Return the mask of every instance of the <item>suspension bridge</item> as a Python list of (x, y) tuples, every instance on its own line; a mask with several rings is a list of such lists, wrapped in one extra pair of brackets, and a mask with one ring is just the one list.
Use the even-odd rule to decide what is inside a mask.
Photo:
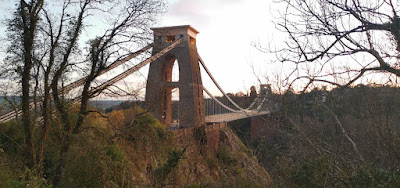
[[(261, 85), (259, 93), (254, 99), (248, 107), (241, 107), (225, 92), (215, 79), (198, 53), (196, 45), (196, 37), (199, 32), (188, 24), (181, 26), (152, 28), (154, 35), (154, 42), (135, 52), (130, 54), (125, 57), (114, 62), (101, 72), (99, 76), (135, 58), (141, 54), (152, 49), (152, 56), (143, 61), (133, 66), (122, 73), (114, 77), (91, 89), (89, 93), (94, 94), (98, 93), (120, 81), (147, 65), (150, 64), (149, 72), (147, 80), (145, 100), (146, 107), (154, 116), (168, 127), (175, 126), (181, 128), (188, 128), (213, 123), (227, 122), (245, 118), (269, 114), (268, 101), (267, 95), (270, 91), (267, 85)], [(200, 69), (202, 67), (215, 85), (222, 94), (225, 100), (220, 97), (216, 97), (203, 86)], [(179, 88), (179, 95), (178, 118), (173, 121), (172, 114), (172, 89)], [(87, 78), (84, 77), (76, 81), (65, 86), (61, 92), (66, 93), (83, 85)], [(11, 111), (0, 116), (0, 123), (9, 121), (14, 119), (21, 114), (21, 110)], [(172, 69), (176, 60), (179, 66), (179, 81), (172, 81)], [(79, 103), (80, 97), (72, 99), (72, 102)], [(35, 105), (33, 102), (29, 105), (33, 109)], [(203, 92), (210, 97), (204, 98)]]

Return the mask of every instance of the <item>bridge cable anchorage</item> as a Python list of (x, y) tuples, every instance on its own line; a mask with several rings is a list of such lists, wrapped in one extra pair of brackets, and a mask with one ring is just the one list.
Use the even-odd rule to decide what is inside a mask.
[[(125, 57), (119, 60), (114, 61), (114, 62), (105, 69), (99, 72), (99, 76), (119, 66), (136, 57), (146, 51), (150, 49), (153, 45), (153, 43), (149, 44), (143, 48), (135, 52), (131, 53)], [(59, 91), (59, 95), (63, 92), (68, 92), (84, 84), (88, 77), (84, 77), (74, 82), (69, 84), (62, 89), (64, 90)], [(7, 113), (0, 116), (0, 123), (7, 122), (13, 119), (15, 119), (16, 115), (16, 114), (21, 115), (23, 110), (19, 109), (18, 108), (17, 113), (15, 110), (7, 112)], [(35, 105), (33, 101), (29, 105), (29, 109), (33, 109)], [(39, 101), (43, 101), (43, 98), (40, 98)]]
[[(220, 91), (229, 101), (230, 102), (237, 108), (241, 111), (249, 111), (251, 107), (255, 104), (257, 99), (259, 99), (259, 96), (255, 99), (254, 100), (248, 108), (242, 108), (229, 97), (223, 90), (212, 75), (210, 71), (208, 69), (204, 62), (200, 56), (201, 55), (198, 55), (198, 59), (200, 63), (203, 67), (207, 73), (208, 75), (216, 86)], [(255, 109), (259, 109), (263, 103), (262, 101), (262, 103)], [(267, 98), (265, 96), (263, 101)], [(204, 88), (203, 86), (203, 89), (206, 89)], [(205, 90), (206, 92), (207, 94), (207, 91)]]

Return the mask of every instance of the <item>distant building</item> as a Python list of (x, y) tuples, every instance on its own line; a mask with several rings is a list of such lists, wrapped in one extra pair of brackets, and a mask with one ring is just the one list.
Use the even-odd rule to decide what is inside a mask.
[(251, 86), (250, 91), (250, 97), (252, 98), (256, 98), (258, 94), (257, 95), (256, 87), (255, 86)]

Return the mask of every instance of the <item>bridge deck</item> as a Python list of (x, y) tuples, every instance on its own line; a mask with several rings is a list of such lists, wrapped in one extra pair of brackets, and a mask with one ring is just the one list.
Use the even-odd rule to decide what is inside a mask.
[(258, 111), (256, 112), (253, 111), (249, 112), (245, 112), (229, 113), (221, 114), (206, 116), (205, 118), (207, 123), (213, 123), (228, 122), (246, 118), (256, 116), (268, 114), (271, 112), (267, 111)]

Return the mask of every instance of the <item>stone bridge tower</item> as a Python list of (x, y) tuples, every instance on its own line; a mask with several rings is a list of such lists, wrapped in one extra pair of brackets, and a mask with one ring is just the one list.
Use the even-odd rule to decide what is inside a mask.
[[(201, 74), (196, 44), (196, 36), (199, 32), (189, 25), (181, 26), (153, 28), (154, 36), (153, 55), (159, 52), (166, 47), (170, 45), (175, 41), (181, 38), (184, 40), (179, 45), (158, 59), (150, 63), (146, 89), (146, 94), (145, 98), (147, 106), (155, 117), (168, 126), (171, 126), (172, 114), (172, 88), (179, 88), (179, 126), (184, 128), (205, 125), (205, 113)], [(179, 67), (179, 81), (175, 82), (172, 81), (172, 69), (176, 59)]]

